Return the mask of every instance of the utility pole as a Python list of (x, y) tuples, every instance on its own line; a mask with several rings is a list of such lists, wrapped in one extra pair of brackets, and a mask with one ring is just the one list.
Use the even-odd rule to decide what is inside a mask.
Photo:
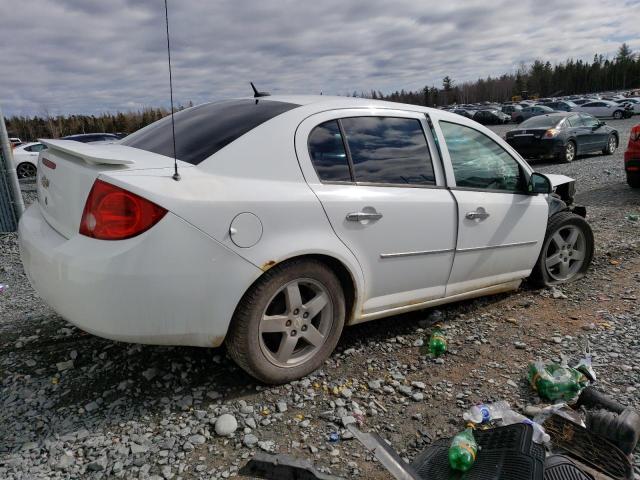
[(9, 139), (4, 119), (1, 108), (0, 109), (0, 143), (2, 156), (0, 162), (0, 231), (7, 232), (17, 231), (17, 223), (25, 208), (13, 160), (12, 148)]

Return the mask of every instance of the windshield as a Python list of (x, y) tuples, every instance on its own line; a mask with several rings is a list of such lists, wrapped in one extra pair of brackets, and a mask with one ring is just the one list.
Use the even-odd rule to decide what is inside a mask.
[(537, 128), (552, 128), (559, 124), (565, 117), (543, 115), (539, 116), (533, 117), (527, 120), (520, 124), (520, 129)]
[[(268, 100), (240, 99), (203, 104), (174, 114), (175, 128), (175, 146), (177, 159), (196, 165), (212, 155), (241, 136), (265, 122), (300, 105)], [(122, 145), (133, 147), (167, 156), (173, 158), (173, 144), (171, 116), (168, 116), (130, 135), (121, 141)]]

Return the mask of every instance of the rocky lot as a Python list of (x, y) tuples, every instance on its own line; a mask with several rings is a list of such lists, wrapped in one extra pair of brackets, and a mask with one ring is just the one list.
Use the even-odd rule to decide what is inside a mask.
[[(620, 128), (623, 147), (613, 156), (591, 155), (566, 164), (539, 163), (534, 166), (544, 173), (562, 173), (577, 179), (577, 202), (586, 206), (595, 233), (597, 249), (592, 269), (585, 279), (560, 290), (536, 290), (525, 285), (516, 293), (460, 303), (441, 308), (381, 320), (347, 329), (337, 350), (320, 370), (303, 380), (279, 387), (266, 387), (255, 383), (226, 357), (224, 349), (146, 346), (118, 343), (91, 336), (62, 321), (31, 289), (22, 269), (15, 235), (0, 235), (0, 282), (9, 285), (0, 298), (0, 478), (144, 478), (167, 479), (226, 478), (236, 476), (238, 468), (256, 451), (282, 452), (314, 461), (324, 471), (345, 477), (390, 478), (342, 426), (342, 416), (362, 414), (364, 430), (376, 430), (408, 460), (435, 438), (452, 435), (463, 427), (462, 412), (476, 402), (504, 399), (519, 411), (540, 401), (526, 383), (526, 365), (533, 359), (558, 360), (562, 354), (576, 361), (589, 340), (600, 387), (620, 402), (640, 409), (640, 220), (640, 191), (632, 191), (625, 183), (621, 157), (633, 120), (607, 122)], [(434, 361), (423, 352), (432, 323), (442, 319), (450, 352)], [(494, 127), (502, 134), (509, 126)]]

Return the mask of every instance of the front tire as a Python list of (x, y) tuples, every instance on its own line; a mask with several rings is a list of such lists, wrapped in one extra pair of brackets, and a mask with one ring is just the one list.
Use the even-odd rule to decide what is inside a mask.
[(616, 119), (622, 119), (624, 115), (624, 112), (620, 110), (616, 110), (613, 114), (613, 118)]
[(282, 384), (309, 374), (320, 367), (336, 347), (345, 322), (345, 298), (340, 282), (331, 269), (317, 260), (294, 260), (269, 269), (246, 293), (236, 309), (226, 341), (228, 352), (238, 365), (249, 374), (262, 382), (270, 384)]
[(583, 277), (591, 264), (594, 251), (594, 239), (591, 227), (583, 217), (567, 211), (562, 211), (550, 217), (541, 251), (530, 278), (534, 284), (544, 287), (572, 282)]
[(618, 146), (618, 140), (616, 136), (614, 135), (610, 135), (607, 141), (607, 143), (603, 150), (603, 154), (608, 155), (612, 155), (616, 150)]

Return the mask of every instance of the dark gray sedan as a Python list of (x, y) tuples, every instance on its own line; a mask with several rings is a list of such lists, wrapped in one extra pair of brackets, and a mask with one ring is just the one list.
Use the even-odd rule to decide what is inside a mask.
[(552, 157), (564, 162), (572, 162), (577, 155), (600, 151), (604, 154), (613, 154), (619, 145), (619, 136), (618, 131), (589, 114), (569, 112), (557, 112), (534, 117), (521, 123), (518, 128), (510, 131), (506, 135), (506, 140), (516, 151), (526, 158), (547, 158)]

